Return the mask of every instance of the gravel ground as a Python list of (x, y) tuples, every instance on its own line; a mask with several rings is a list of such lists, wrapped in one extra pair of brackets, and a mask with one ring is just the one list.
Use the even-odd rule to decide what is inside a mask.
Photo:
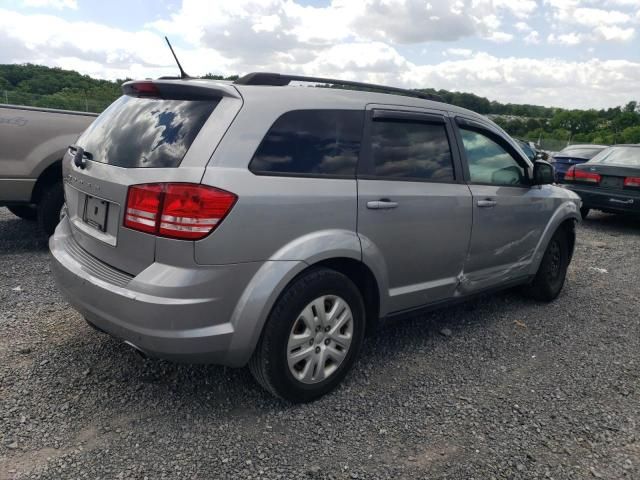
[(390, 324), (365, 342), (362, 359), (340, 389), (311, 405), (291, 406), (273, 399), (256, 385), (247, 371), (213, 366), (178, 365), (156, 360), (143, 360), (116, 340), (91, 330), (57, 293), (50, 271), (46, 242), (31, 223), (16, 219), (6, 209), (0, 209), (0, 479), (120, 478), (384, 478), (517, 479), (640, 478), (640, 221), (595, 213), (580, 227), (576, 251), (563, 294), (554, 304), (538, 304), (510, 292), (484, 297), (471, 303)]

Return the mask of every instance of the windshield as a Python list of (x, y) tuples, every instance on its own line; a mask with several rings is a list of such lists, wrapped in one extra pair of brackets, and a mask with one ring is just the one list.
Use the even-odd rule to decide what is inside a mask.
[(92, 155), (94, 161), (127, 168), (158, 167), (177, 167), (180, 163), (203, 125), (217, 104), (217, 101), (193, 101), (144, 98), (138, 98), (125, 95), (119, 98), (97, 118), (78, 140), (77, 144)]
[(529, 159), (529, 160), (534, 161), (536, 157), (536, 153), (526, 142), (518, 141), (519, 144), (522, 149)]
[(573, 148), (567, 148), (558, 153), (556, 156), (561, 157), (569, 157), (585, 159), (591, 159), (606, 147), (596, 148), (591, 147), (587, 148), (571, 147)]
[(640, 147), (612, 147), (607, 149), (606, 149), (592, 159), (589, 163), (594, 163), (612, 165), (625, 166), (640, 167)]

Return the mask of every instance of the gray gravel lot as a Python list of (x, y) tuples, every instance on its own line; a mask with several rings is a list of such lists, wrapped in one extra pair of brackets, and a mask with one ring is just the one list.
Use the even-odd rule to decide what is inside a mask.
[(247, 371), (212, 366), (178, 365), (156, 360), (143, 360), (116, 340), (91, 330), (57, 293), (50, 271), (46, 241), (31, 223), (19, 220), (0, 208), (0, 479), (27, 478), (289, 478), (381, 478), (516, 479), (640, 478), (640, 221), (595, 213), (580, 227), (577, 249), (563, 294), (554, 304), (538, 304), (510, 291), (386, 326), (365, 344), (361, 361), (340, 389), (311, 405), (291, 406), (273, 399), (256, 385)]

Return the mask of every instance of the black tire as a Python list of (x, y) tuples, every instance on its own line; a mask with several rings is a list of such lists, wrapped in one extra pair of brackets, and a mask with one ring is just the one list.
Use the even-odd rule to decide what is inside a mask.
[(45, 187), (42, 191), (37, 206), (37, 218), (41, 230), (50, 236), (54, 231), (60, 219), (60, 214), (64, 201), (63, 183), (59, 181)]
[(13, 214), (22, 219), (30, 221), (35, 221), (37, 218), (37, 211), (35, 207), (28, 205), (18, 205), (16, 206), (11, 206), (7, 207)]
[[(250, 371), (261, 386), (279, 398), (295, 403), (309, 402), (322, 396), (336, 388), (352, 367), (359, 354), (365, 330), (365, 317), (363, 301), (358, 288), (344, 275), (333, 270), (322, 268), (314, 268), (294, 279), (277, 301), (273, 308), (265, 325), (259, 342), (249, 363)], [(322, 295), (335, 295), (343, 299), (351, 309), (353, 322), (352, 340), (346, 355), (335, 371), (322, 381), (313, 384), (303, 383), (291, 373), (287, 360), (287, 345), (290, 334), (305, 307)]]
[(562, 227), (553, 236), (548, 245), (538, 270), (534, 279), (526, 291), (530, 297), (540, 301), (549, 302), (557, 298), (563, 287), (569, 262), (569, 243), (566, 231)]
[(584, 206), (580, 208), (580, 212), (582, 219), (585, 219), (588, 215), (590, 211), (590, 208)]

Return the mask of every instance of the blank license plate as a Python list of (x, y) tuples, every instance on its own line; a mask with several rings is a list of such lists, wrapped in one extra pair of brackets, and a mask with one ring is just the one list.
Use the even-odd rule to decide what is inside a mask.
[(603, 176), (601, 180), (600, 185), (605, 188), (614, 188), (619, 189), (623, 188), (623, 178), (621, 177), (607, 176)]
[(106, 225), (108, 213), (109, 203), (103, 200), (89, 196), (87, 196), (86, 199), (84, 214), (84, 221), (93, 227), (103, 232), (106, 231)]

